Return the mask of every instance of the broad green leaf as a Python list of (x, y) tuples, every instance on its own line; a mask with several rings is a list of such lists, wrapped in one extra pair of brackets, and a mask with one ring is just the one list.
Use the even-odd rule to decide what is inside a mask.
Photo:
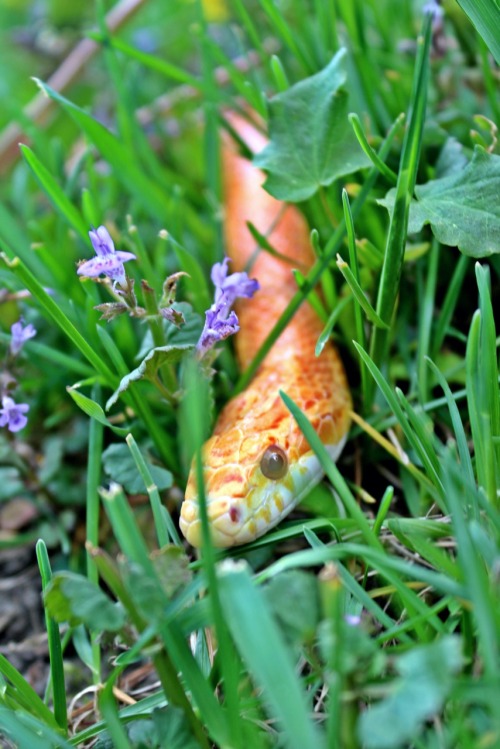
[[(137, 467), (133, 457), (126, 444), (111, 444), (103, 453), (102, 458), (105, 473), (114, 481), (120, 484), (130, 493), (145, 493), (146, 487)], [(146, 461), (149, 470), (155, 484), (160, 491), (164, 489), (169, 488), (172, 484), (172, 474), (163, 468), (152, 464)]]
[(424, 722), (440, 711), (447, 695), (452, 686), (454, 676), (460, 669), (462, 660), (460, 639), (449, 635), (429, 645), (418, 647), (399, 657), (395, 665), (401, 677), (393, 683), (391, 693), (388, 697), (361, 715), (359, 725), (360, 737), (366, 749), (395, 749), (406, 744), (411, 739), (415, 739)]
[(497, 0), (457, 0), (459, 4), (467, 15), (489, 48), (497, 63), (500, 64), (500, 6)]
[(72, 627), (84, 623), (95, 631), (103, 630), (108, 631), (115, 631), (121, 628), (125, 622), (125, 614), (122, 608), (113, 603), (102, 591), (99, 587), (81, 575), (69, 572), (61, 572), (54, 575), (44, 594), (44, 601), (50, 616), (58, 622), (69, 622)]
[(264, 188), (278, 199), (295, 202), (302, 201), (312, 196), (320, 187), (329, 185), (337, 178), (367, 166), (371, 163), (360, 147), (348, 119), (348, 91), (343, 87), (347, 80), (345, 64), (346, 51), (342, 48), (322, 71), (296, 84), (286, 91), (274, 96), (269, 102), (269, 115), (270, 143), (254, 159), (254, 163), (268, 173)]
[(127, 390), (131, 383), (146, 378), (153, 380), (157, 374), (158, 370), (165, 364), (174, 364), (181, 360), (187, 352), (191, 351), (195, 347), (191, 344), (184, 344), (180, 345), (169, 345), (152, 349), (143, 360), (139, 366), (127, 375), (123, 377), (117, 389), (107, 401), (106, 406), (107, 411), (117, 401), (121, 393)]
[[(500, 252), (500, 205), (498, 198), (500, 179), (500, 156), (488, 153), (476, 145), (472, 159), (463, 170), (453, 172), (447, 176), (415, 187), (416, 200), (411, 201), (408, 233), (418, 233), (425, 224), (430, 224), (434, 234), (441, 243), (450, 246), (457, 246), (466, 255), (474, 257), (484, 257)], [(395, 193), (392, 189), (384, 199), (378, 202), (383, 205), (392, 213)]]

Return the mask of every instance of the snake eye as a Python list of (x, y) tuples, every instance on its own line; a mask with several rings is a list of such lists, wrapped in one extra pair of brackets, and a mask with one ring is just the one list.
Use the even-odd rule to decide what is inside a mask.
[(265, 451), (260, 462), (260, 467), (263, 475), (272, 480), (277, 480), (283, 477), (287, 473), (288, 467), (288, 462), (286, 454), (283, 449), (276, 445), (270, 445)]

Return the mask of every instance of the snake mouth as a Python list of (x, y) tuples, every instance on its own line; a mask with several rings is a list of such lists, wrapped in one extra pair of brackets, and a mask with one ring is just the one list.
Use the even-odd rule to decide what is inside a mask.
[[(211, 539), (214, 547), (223, 548), (247, 542), (247, 538), (239, 540), (240, 535), (248, 536), (248, 541), (252, 540), (251, 530), (244, 532), (247, 525), (252, 523), (251, 518), (245, 518), (245, 508), (238, 504), (234, 498), (229, 496), (212, 498), (208, 494), (207, 499), (207, 512)], [(183, 534), (192, 546), (199, 547), (202, 543), (202, 527), (197, 499), (193, 499), (184, 502), (181, 510), (180, 527)]]

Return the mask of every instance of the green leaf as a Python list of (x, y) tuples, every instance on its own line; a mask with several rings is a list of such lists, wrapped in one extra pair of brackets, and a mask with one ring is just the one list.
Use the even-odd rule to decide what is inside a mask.
[(458, 0), (458, 3), (466, 13), (478, 32), (486, 43), (498, 64), (500, 64), (500, 36), (498, 32), (500, 25), (500, 7), (497, 0)]
[(460, 639), (450, 636), (441, 639), (430, 645), (416, 648), (398, 658), (396, 665), (401, 677), (394, 682), (391, 694), (385, 699), (361, 715), (359, 724), (360, 738), (366, 749), (391, 749), (402, 746), (411, 739), (415, 739), (424, 722), (440, 711), (444, 701), (453, 683), (453, 677), (460, 669), (462, 659)]
[(264, 589), (269, 609), (274, 615), (286, 637), (291, 643), (298, 643), (313, 638), (319, 618), (319, 604), (317, 583), (315, 577), (301, 570), (289, 570), (271, 579)]
[[(174, 302), (171, 306), (175, 311), (181, 313), (184, 319), (184, 323), (179, 327), (174, 325), (166, 319), (162, 320), (166, 344), (173, 346), (183, 345), (186, 344), (195, 345), (201, 334), (203, 326), (202, 318), (198, 313), (194, 311), (192, 305), (186, 302)], [(149, 353), (154, 346), (152, 334), (149, 328), (144, 337), (139, 351), (135, 360), (141, 360)], [(198, 289), (202, 289), (201, 282), (197, 275), (194, 286)], [(207, 309), (210, 305), (212, 301), (209, 301), (204, 308)]]
[(125, 620), (125, 614), (122, 608), (113, 603), (96, 585), (83, 576), (75, 573), (67, 572), (61, 572), (54, 575), (44, 594), (44, 599), (49, 615), (58, 622), (69, 622), (72, 627), (82, 623), (95, 630), (115, 631), (123, 627)]
[(343, 87), (347, 79), (345, 64), (346, 51), (342, 48), (322, 71), (296, 84), (286, 91), (274, 96), (269, 102), (269, 115), (270, 143), (254, 159), (254, 163), (268, 173), (264, 188), (275, 197), (282, 200), (297, 202), (311, 197), (320, 187), (329, 185), (337, 178), (370, 165), (370, 161), (361, 149), (348, 120), (348, 93)]
[(169, 345), (152, 349), (143, 360), (139, 366), (123, 378), (120, 383), (118, 388), (108, 400), (106, 406), (107, 411), (117, 400), (122, 392), (126, 391), (132, 382), (145, 378), (154, 380), (159, 368), (166, 364), (174, 364), (181, 360), (187, 352), (193, 349), (195, 345), (189, 344), (182, 344), (180, 345)]
[[(457, 246), (466, 255), (478, 258), (488, 256), (500, 252), (500, 205), (498, 199), (498, 188), (500, 181), (500, 156), (486, 152), (480, 146), (476, 146), (472, 159), (464, 169), (433, 181), (415, 187), (416, 200), (411, 201), (408, 233), (418, 233), (425, 224), (430, 224), (434, 234), (441, 243), (450, 246)], [(395, 191), (391, 190), (379, 203), (383, 205), (392, 213), (394, 202)]]
[(125, 436), (129, 433), (130, 429), (116, 427), (107, 419), (101, 406), (96, 402), (90, 398), (84, 395), (77, 390), (78, 384), (67, 388), (67, 391), (74, 401), (81, 409), (85, 413), (90, 417), (94, 419), (101, 424), (113, 430), (118, 436)]
[[(126, 444), (122, 444), (117, 443), (111, 445), (104, 451), (102, 456), (104, 471), (110, 478), (123, 486), (125, 490), (131, 493), (144, 493), (146, 489), (144, 482), (139, 472), (133, 457), (130, 452)], [(172, 484), (172, 474), (165, 469), (146, 461), (146, 463), (155, 484), (160, 491), (164, 489), (169, 488)]]

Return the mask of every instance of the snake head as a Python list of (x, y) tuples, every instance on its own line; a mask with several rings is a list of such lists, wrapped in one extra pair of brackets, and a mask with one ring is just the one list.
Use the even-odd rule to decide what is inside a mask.
[[(299, 452), (296, 446), (282, 446), (267, 435), (260, 439), (259, 450), (248, 450), (245, 457), (237, 462), (226, 462), (223, 454), (228, 446), (234, 447), (234, 443), (226, 434), (222, 440), (218, 434), (207, 442), (203, 450), (204, 464), (203, 471), (207, 512), (212, 543), (217, 547), (229, 547), (251, 542), (265, 533), (283, 519), (323, 476), (323, 471), (316, 456), (310, 449)], [(192, 469), (189, 478), (181, 511), (180, 528), (191, 545), (198, 547), (202, 544), (202, 535), (198, 494), (194, 470)], [(330, 453), (335, 458), (342, 446), (338, 444)]]

